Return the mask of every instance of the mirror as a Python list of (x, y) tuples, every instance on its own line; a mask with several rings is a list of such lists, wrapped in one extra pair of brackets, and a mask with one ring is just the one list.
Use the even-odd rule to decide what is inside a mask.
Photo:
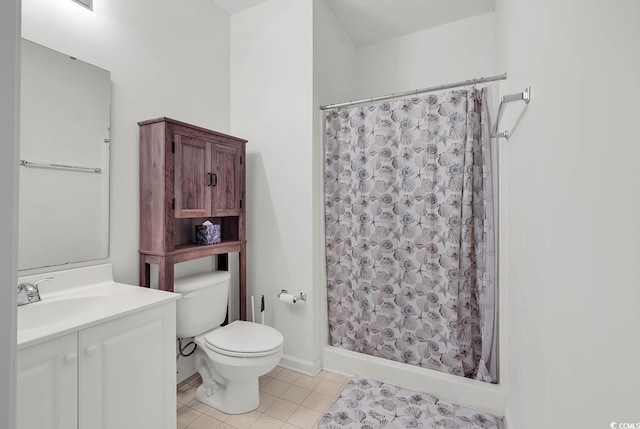
[(24, 39), (22, 43), (19, 214), (19, 270), (25, 270), (109, 258), (109, 140), (111, 85), (110, 75), (108, 71)]

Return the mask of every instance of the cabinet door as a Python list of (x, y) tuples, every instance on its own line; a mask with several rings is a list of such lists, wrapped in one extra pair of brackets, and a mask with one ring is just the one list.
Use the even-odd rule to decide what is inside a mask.
[(79, 429), (175, 429), (176, 423), (175, 302), (167, 304), (83, 330), (79, 334), (79, 353), (81, 357), (79, 363)]
[(77, 335), (74, 333), (20, 350), (17, 355), (17, 429), (70, 429), (77, 428)]
[(243, 177), (241, 167), (241, 157), (242, 153), (240, 148), (220, 144), (216, 144), (213, 149), (212, 160), (217, 178), (214, 189), (214, 194), (212, 204), (212, 216), (236, 216), (240, 215), (241, 209), (241, 184), (239, 180)]
[(210, 143), (178, 134), (175, 134), (174, 139), (175, 144), (174, 179), (175, 217), (182, 218), (204, 217), (209, 216), (211, 204), (211, 186), (213, 179), (211, 171)]

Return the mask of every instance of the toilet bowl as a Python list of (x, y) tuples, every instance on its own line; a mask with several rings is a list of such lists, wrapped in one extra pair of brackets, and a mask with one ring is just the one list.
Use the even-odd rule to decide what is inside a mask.
[(243, 321), (235, 321), (228, 325), (195, 337), (195, 342), (199, 346), (195, 360), (195, 367), (205, 381), (197, 390), (197, 399), (228, 414), (238, 414), (255, 410), (259, 405), (259, 377), (271, 371), (278, 363), (282, 356), (283, 337), (278, 331), (267, 326)]
[(229, 272), (216, 272), (176, 279), (174, 283), (174, 291), (182, 294), (182, 299), (177, 302), (176, 314), (178, 338), (194, 337), (194, 341), (198, 347), (194, 355), (195, 367), (202, 378), (202, 384), (197, 388), (196, 397), (199, 401), (228, 414), (237, 414), (249, 412), (259, 407), (259, 377), (271, 371), (281, 359), (284, 339), (280, 332), (269, 326), (243, 321), (236, 321), (224, 326), (218, 326), (225, 320), (229, 290), (230, 276)]

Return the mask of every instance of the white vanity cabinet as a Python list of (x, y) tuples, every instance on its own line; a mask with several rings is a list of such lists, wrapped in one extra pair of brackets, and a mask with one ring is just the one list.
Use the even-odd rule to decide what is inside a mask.
[(17, 428), (24, 429), (36, 428), (41, 429), (64, 429), (77, 427), (77, 334), (73, 333), (39, 344), (18, 351), (17, 366)]
[(80, 331), (78, 337), (79, 363), (79, 429), (176, 429), (175, 303), (154, 308)]
[(175, 324), (175, 302), (172, 301), (100, 323), (82, 328), (75, 332), (18, 350), (18, 429), (176, 429)]

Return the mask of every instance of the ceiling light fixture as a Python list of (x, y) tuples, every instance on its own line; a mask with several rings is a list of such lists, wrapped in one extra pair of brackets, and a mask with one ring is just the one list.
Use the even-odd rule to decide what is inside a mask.
[(92, 11), (93, 11), (93, 0), (71, 0), (79, 4)]

